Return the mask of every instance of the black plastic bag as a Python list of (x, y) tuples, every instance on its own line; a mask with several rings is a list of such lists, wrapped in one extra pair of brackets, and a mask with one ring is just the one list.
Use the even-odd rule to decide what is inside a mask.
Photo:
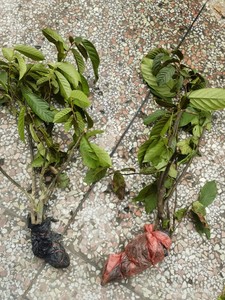
[(32, 250), (35, 256), (43, 259), (52, 266), (56, 268), (65, 268), (69, 266), (70, 262), (69, 256), (65, 250), (62, 244), (61, 239), (62, 239), (61, 234), (56, 233), (51, 230), (51, 222), (56, 222), (56, 220), (52, 218), (48, 217), (40, 224), (34, 225), (36, 224), (31, 224), (31, 220), (28, 216), (28, 226), (31, 230), (31, 236)]

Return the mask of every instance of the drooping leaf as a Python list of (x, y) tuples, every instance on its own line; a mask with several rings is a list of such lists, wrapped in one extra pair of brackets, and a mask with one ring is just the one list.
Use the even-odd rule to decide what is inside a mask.
[(100, 166), (98, 157), (97, 156), (91, 146), (88, 140), (84, 137), (81, 139), (80, 146), (80, 150), (81, 156), (83, 160), (84, 165), (92, 169), (95, 169)]
[(154, 122), (160, 117), (166, 114), (166, 111), (164, 110), (157, 110), (144, 119), (144, 123), (145, 125), (149, 125)]
[(58, 62), (56, 65), (57, 67), (60, 71), (66, 78), (69, 81), (73, 88), (77, 88), (79, 82), (81, 81), (80, 76), (80, 75), (73, 65), (68, 62)]
[(217, 194), (217, 189), (216, 182), (214, 181), (209, 181), (201, 188), (200, 193), (198, 199), (199, 202), (205, 207), (209, 206), (214, 200)]
[(153, 127), (150, 134), (151, 138), (158, 138), (159, 136), (163, 137), (167, 132), (171, 126), (172, 125), (172, 121), (174, 116), (167, 113), (167, 114), (162, 115), (159, 120), (158, 119), (156, 123)]
[(29, 130), (32, 137), (35, 142), (40, 143), (40, 140), (36, 132), (32, 123), (30, 123), (29, 126)]
[(153, 184), (148, 185), (142, 189), (139, 193), (133, 200), (133, 201), (138, 202), (143, 202), (145, 206), (146, 213), (151, 213), (157, 206), (157, 187), (156, 183), (151, 183)]
[(83, 41), (82, 37), (77, 37), (74, 39), (75, 43), (75, 44), (77, 48), (86, 61), (87, 61), (88, 57), (88, 54), (85, 48), (82, 44), (82, 39)]
[(211, 111), (225, 108), (225, 89), (219, 88), (203, 88), (205, 89), (201, 89), (193, 91), (188, 94), (188, 97), (190, 100), (191, 105), (196, 108), (206, 111)]
[(200, 216), (194, 212), (192, 210), (191, 215), (191, 216), (193, 220), (195, 227), (196, 231), (201, 235), (205, 234), (208, 240), (209, 238), (210, 240), (210, 228), (204, 216)]
[(97, 51), (94, 45), (89, 41), (85, 39), (83, 39), (82, 42), (82, 44), (86, 50), (90, 59), (92, 63), (93, 68), (95, 76), (95, 81), (97, 81), (99, 76), (98, 74), (98, 70), (100, 62), (100, 59)]
[(17, 60), (19, 68), (19, 80), (21, 80), (25, 74), (27, 70), (26, 64), (22, 56), (18, 53), (17, 53), (14, 55)]
[(35, 114), (41, 119), (46, 122), (52, 122), (54, 117), (53, 112), (49, 110), (49, 106), (47, 102), (45, 100), (38, 96), (25, 89), (22, 89), (22, 93), (27, 103)]
[(89, 169), (87, 172), (85, 177), (84, 180), (87, 184), (91, 184), (97, 182), (102, 179), (105, 175), (107, 171), (107, 168), (101, 167), (100, 167), (93, 169)]
[(173, 75), (174, 75), (175, 71), (175, 68), (173, 66), (169, 65), (170, 66), (163, 67), (158, 73), (156, 77), (157, 84), (160, 86), (162, 86), (166, 84), (171, 80)]
[(81, 74), (80, 73), (81, 83), (81, 89), (88, 97), (90, 92), (89, 90), (89, 86), (87, 81), (85, 77)]
[[(62, 122), (62, 118), (69, 114), (71, 112), (71, 108), (65, 108), (55, 114), (54, 117), (53, 122), (56, 123), (60, 123)], [(69, 116), (68, 117), (69, 119)]]
[(24, 143), (25, 140), (25, 136), (24, 132), (25, 122), (25, 118), (26, 108), (27, 107), (23, 106), (22, 107), (19, 114), (18, 119), (18, 131), (20, 138)]
[(139, 148), (138, 153), (138, 161), (140, 166), (142, 165), (146, 152), (150, 145), (152, 141), (150, 140), (145, 141)]
[(71, 128), (73, 124), (73, 119), (74, 119), (73, 115), (71, 115), (68, 120), (64, 123), (64, 126), (65, 132), (68, 132)]
[(120, 200), (124, 199), (125, 195), (125, 191), (126, 185), (124, 177), (121, 173), (120, 171), (115, 171), (113, 176), (112, 185), (113, 192), (115, 193)]
[(34, 169), (35, 167), (38, 168), (43, 166), (45, 161), (43, 157), (38, 154), (34, 159), (31, 164), (31, 165)]
[(73, 103), (78, 106), (82, 108), (86, 108), (90, 106), (91, 104), (91, 103), (86, 95), (86, 94), (79, 90), (73, 90), (70, 95), (70, 99), (71, 98)]
[(7, 93), (8, 89), (7, 85), (8, 83), (8, 73), (5, 71), (0, 71), (0, 87), (6, 91)]
[(172, 51), (172, 54), (177, 56), (180, 60), (183, 60), (184, 57), (182, 52), (178, 49), (176, 49)]
[(93, 131), (88, 131), (86, 134), (86, 136), (89, 140), (89, 138), (97, 135), (98, 134), (104, 133), (104, 131), (102, 130), (91, 130)]
[(14, 56), (14, 49), (10, 48), (2, 48), (2, 51), (4, 58), (8, 60), (8, 61), (12, 61)]
[(179, 141), (177, 144), (177, 148), (180, 154), (181, 153), (182, 155), (186, 155), (192, 153), (193, 150), (190, 145), (191, 140), (188, 137), (187, 139)]
[(78, 135), (84, 131), (85, 127), (85, 123), (83, 118), (79, 111), (76, 111), (75, 113), (76, 121), (76, 122), (78, 126), (77, 130), (78, 128)]
[(162, 86), (158, 86), (156, 79), (157, 78), (153, 75), (152, 70), (153, 60), (146, 57), (142, 60), (141, 65), (142, 76), (147, 83), (151, 89), (154, 94), (160, 98), (167, 99), (165, 98), (170, 98), (174, 97), (176, 93), (174, 92), (170, 92), (173, 86), (173, 84), (168, 83)]
[(13, 48), (16, 50), (27, 57), (33, 59), (31, 60), (37, 61), (44, 60), (45, 58), (41, 51), (31, 46), (23, 45), (17, 45)]
[(181, 127), (185, 126), (191, 122), (196, 116), (196, 112), (186, 111), (185, 110), (182, 114), (179, 125)]
[(98, 158), (100, 166), (105, 167), (111, 167), (112, 165), (111, 159), (109, 155), (104, 149), (93, 143), (91, 143), (91, 146), (95, 153)]
[(55, 75), (56, 75), (57, 79), (59, 85), (60, 93), (61, 94), (63, 98), (67, 99), (69, 98), (72, 91), (70, 84), (64, 75), (57, 71), (54, 71)]
[(63, 47), (63, 49), (67, 51), (69, 48), (68, 46), (63, 39), (56, 31), (51, 29), (52, 28), (46, 28), (42, 30), (43, 35), (48, 39), (48, 41), (56, 45), (57, 47), (59, 44), (60, 41)]
[(83, 74), (82, 73), (84, 72), (85, 68), (85, 64), (83, 58), (80, 54), (76, 49), (72, 49), (72, 52), (78, 68), (79, 73)]

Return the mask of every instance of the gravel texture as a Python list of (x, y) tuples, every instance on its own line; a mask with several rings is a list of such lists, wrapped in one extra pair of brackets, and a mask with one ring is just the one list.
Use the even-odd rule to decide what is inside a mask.
[[(26, 227), (27, 201), (19, 191), (0, 174), (0, 232), (1, 236), (0, 251), (0, 281), (1, 299), (41, 299), (120, 300), (124, 299), (173, 300), (215, 300), (223, 288), (225, 277), (225, 208), (223, 197), (225, 190), (225, 171), (224, 167), (225, 151), (224, 135), (225, 125), (224, 121), (225, 113), (221, 111), (214, 114), (212, 129), (202, 141), (201, 150), (202, 156), (195, 159), (181, 185), (178, 196), (180, 206), (183, 200), (194, 201), (200, 188), (209, 180), (216, 180), (218, 188), (218, 195), (215, 201), (208, 209), (208, 219), (211, 229), (211, 239), (207, 241), (199, 236), (193, 229), (193, 225), (187, 221), (178, 227), (173, 237), (173, 245), (168, 257), (159, 265), (133, 278), (101, 287), (100, 282), (101, 270), (109, 253), (121, 251), (134, 235), (141, 232), (144, 224), (153, 221), (154, 215), (147, 216), (141, 207), (136, 206), (130, 201), (147, 179), (139, 175), (131, 176), (127, 179), (127, 194), (123, 201), (117, 199), (108, 188), (109, 179), (104, 179), (90, 190), (83, 180), (86, 171), (79, 158), (73, 160), (69, 173), (71, 180), (69, 188), (64, 191), (57, 191), (49, 202), (48, 214), (60, 220), (52, 226), (59, 232), (64, 232), (64, 243), (71, 256), (71, 266), (66, 270), (55, 270), (33, 256), (29, 239), (30, 233)], [(142, 117), (156, 109), (151, 96), (133, 121), (134, 116), (147, 94), (147, 88), (140, 75), (140, 60), (149, 49), (159, 46), (171, 48), (177, 45), (200, 10), (205, 1), (201, 0), (168, 1), (152, 0), (117, 0), (113, 1), (103, 0), (47, 0), (6, 0), (0, 2), (0, 16), (1, 20), (0, 35), (0, 47), (8, 47), (18, 43), (24, 43), (40, 47), (50, 61), (54, 58), (53, 47), (48, 44), (41, 34), (41, 29), (48, 26), (58, 30), (62, 36), (85, 36), (93, 42), (98, 50), (101, 57), (100, 78), (96, 86), (92, 86), (91, 99), (93, 103), (91, 112), (97, 126), (106, 132), (96, 140), (110, 152), (115, 150), (113, 161), (115, 168), (137, 166), (136, 153), (139, 146), (144, 140), (148, 130), (143, 125)], [(193, 27), (180, 47), (186, 56), (186, 63), (200, 70), (210, 81), (210, 85), (216, 87), (225, 87), (224, 73), (225, 53), (224, 15), (225, 7), (223, 0), (209, 0)], [(13, 178), (21, 183), (26, 189), (31, 185), (28, 166), (29, 156), (26, 145), (18, 140), (16, 122), (4, 108), (0, 108), (0, 155), (5, 161), (4, 167)], [(116, 150), (115, 145), (131, 121), (132, 125)], [(89, 79), (93, 81), (93, 73)]]

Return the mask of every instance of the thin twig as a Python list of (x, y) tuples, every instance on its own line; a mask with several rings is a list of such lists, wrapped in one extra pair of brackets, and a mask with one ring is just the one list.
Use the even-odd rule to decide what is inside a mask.
[[(37, 186), (36, 175), (34, 168), (32, 167), (32, 195), (34, 197), (36, 197), (37, 190)], [(28, 126), (25, 128), (27, 128), (28, 138), (29, 150), (30, 148), (31, 163), (34, 159), (34, 149), (32, 140), (30, 132), (28, 128)]]

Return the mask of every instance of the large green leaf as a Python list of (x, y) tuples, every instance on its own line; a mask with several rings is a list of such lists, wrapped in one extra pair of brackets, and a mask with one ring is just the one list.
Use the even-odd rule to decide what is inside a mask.
[(95, 153), (98, 158), (100, 166), (107, 167), (111, 167), (112, 165), (111, 159), (109, 155), (104, 149), (93, 143), (90, 143), (92, 148), (93, 149)]
[(138, 202), (143, 202), (145, 206), (146, 213), (151, 213), (157, 206), (157, 186), (155, 183), (151, 183), (153, 184), (148, 185), (142, 189), (139, 193), (133, 200), (133, 201)]
[(199, 202), (205, 207), (206, 207), (211, 204), (214, 200), (217, 194), (217, 188), (216, 183), (215, 181), (212, 181), (208, 182), (201, 188), (200, 193), (198, 199)]
[(169, 82), (167, 84), (160, 86), (158, 86), (156, 78), (152, 73), (152, 70), (153, 60), (146, 57), (142, 60), (141, 65), (142, 76), (152, 90), (153, 93), (157, 96), (164, 99), (167, 98), (171, 98), (175, 96), (177, 94), (174, 92), (170, 92), (171, 88), (172, 89), (173, 86), (174, 85)]
[(225, 89), (219, 88), (203, 88), (205, 89), (201, 89), (193, 91), (188, 94), (188, 97), (190, 100), (191, 105), (196, 108), (207, 111), (210, 111), (217, 110), (225, 108)]
[(29, 91), (25, 89), (22, 89), (22, 93), (27, 103), (35, 114), (41, 119), (46, 122), (53, 122), (53, 118), (54, 116), (53, 112), (49, 110), (49, 106), (47, 102), (43, 99)]
[(99, 167), (97, 168), (88, 170), (84, 179), (84, 181), (88, 184), (94, 183), (102, 179), (105, 175), (107, 171), (107, 168), (103, 167)]
[(146, 152), (148, 148), (152, 141), (150, 140), (145, 141), (139, 148), (138, 153), (138, 161), (140, 166), (142, 165)]
[(23, 45), (17, 45), (13, 48), (16, 50), (27, 57), (32, 59), (33, 60), (37, 61), (44, 60), (45, 58), (41, 51), (31, 46)]
[(85, 68), (85, 64), (83, 58), (79, 52), (75, 49), (72, 49), (72, 52), (78, 68), (78, 71), (82, 74), (84, 72)]
[(98, 75), (98, 70), (100, 62), (100, 59), (97, 51), (94, 45), (89, 41), (85, 39), (83, 39), (82, 42), (82, 44), (86, 50), (90, 59), (92, 63), (93, 68), (95, 76), (95, 80), (97, 81), (99, 76)]
[(80, 81), (81, 81), (80, 76), (80, 75), (73, 65), (68, 62), (58, 62), (56, 65), (57, 67), (60, 71), (65, 76), (67, 80), (71, 83), (72, 87), (76, 89)]
[(69, 98), (72, 91), (71, 87), (69, 82), (64, 75), (59, 72), (55, 70), (54, 72), (55, 74), (59, 85), (60, 93), (61, 94), (63, 98), (67, 99)]
[(91, 103), (88, 99), (88, 98), (82, 91), (78, 90), (73, 90), (70, 95), (70, 99), (72, 99), (72, 102), (76, 105), (82, 108), (86, 108), (90, 106), (91, 104)]
[(24, 143), (25, 140), (25, 136), (24, 132), (25, 122), (25, 118), (26, 108), (27, 107), (23, 106), (22, 107), (19, 114), (18, 119), (18, 131), (20, 138)]

